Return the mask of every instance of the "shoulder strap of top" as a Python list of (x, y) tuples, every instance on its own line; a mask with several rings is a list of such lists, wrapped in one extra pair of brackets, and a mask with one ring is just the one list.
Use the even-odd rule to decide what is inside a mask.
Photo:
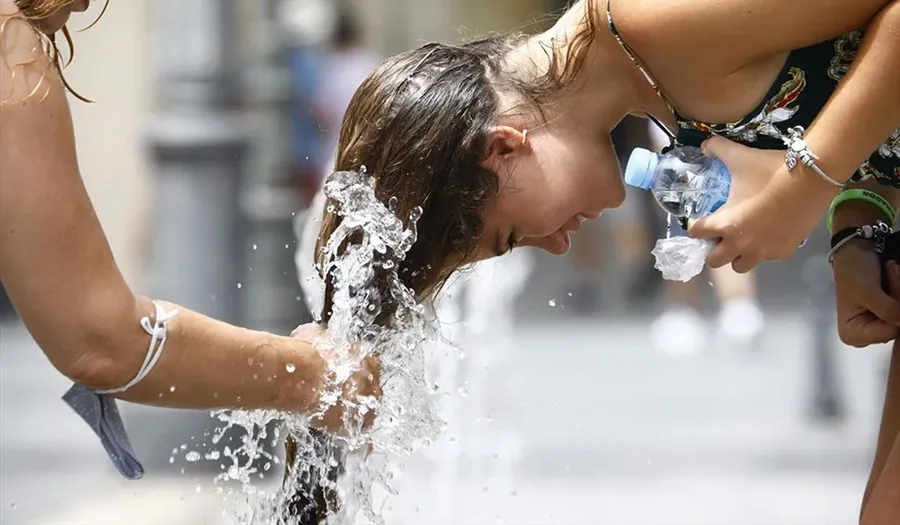
[[(643, 66), (636, 55), (624, 41), (617, 30), (613, 21), (611, 13), (611, 0), (607, 0), (606, 5), (606, 12), (609, 31), (613, 36), (622, 49), (629, 57), (635, 65), (643, 74), (654, 90), (672, 112), (675, 113), (674, 109), (672, 105), (661, 90), (655, 80)], [(648, 113), (647, 117), (669, 137), (671, 142), (674, 144), (676, 140), (676, 135), (656, 117)]]

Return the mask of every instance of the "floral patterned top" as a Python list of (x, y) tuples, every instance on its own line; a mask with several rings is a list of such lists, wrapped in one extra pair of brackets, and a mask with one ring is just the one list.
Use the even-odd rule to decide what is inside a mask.
[[(679, 128), (674, 138), (674, 144), (698, 146), (711, 135), (719, 135), (752, 147), (764, 149), (785, 149), (781, 134), (794, 126), (808, 127), (828, 101), (840, 81), (848, 71), (860, 47), (864, 32), (855, 30), (840, 37), (791, 52), (777, 78), (757, 108), (736, 122), (714, 124), (686, 119), (674, 112)], [(868, 158), (851, 180), (858, 181), (874, 177), (878, 182), (900, 188), (900, 127)], [(616, 31), (607, 5), (607, 15), (610, 29), (623, 48), (649, 79), (665, 101), (664, 96)], [(656, 119), (651, 119), (659, 126), (666, 130)]]

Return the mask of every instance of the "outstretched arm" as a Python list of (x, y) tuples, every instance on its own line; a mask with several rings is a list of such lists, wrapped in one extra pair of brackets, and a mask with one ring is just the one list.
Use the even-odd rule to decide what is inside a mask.
[[(120, 273), (79, 174), (71, 118), (62, 83), (40, 48), (40, 40), (27, 21), (18, 16), (14, 0), (0, 0), (0, 59), (0, 278), (21, 318), (54, 367), (73, 380), (97, 391), (125, 386), (140, 369), (151, 340), (140, 325), (140, 319), (155, 313), (150, 299), (135, 296)], [(169, 323), (169, 334), (164, 353), (154, 369), (142, 382), (118, 397), (140, 403), (189, 408), (276, 408), (301, 411), (317, 406), (316, 389), (324, 372), (324, 364), (308, 342), (234, 327), (179, 307), (180, 315)], [(296, 365), (294, 374), (285, 371), (288, 363)]]

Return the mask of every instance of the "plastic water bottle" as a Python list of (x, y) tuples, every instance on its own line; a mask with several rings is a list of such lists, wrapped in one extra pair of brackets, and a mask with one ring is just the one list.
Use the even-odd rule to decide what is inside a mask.
[(730, 192), (731, 176), (723, 162), (716, 158), (704, 154), (698, 147), (684, 146), (672, 150), (664, 155), (640, 148), (635, 148), (627, 163), (624, 177), (625, 183), (631, 186), (651, 191), (662, 208), (673, 216), (696, 219), (712, 213), (725, 204)]

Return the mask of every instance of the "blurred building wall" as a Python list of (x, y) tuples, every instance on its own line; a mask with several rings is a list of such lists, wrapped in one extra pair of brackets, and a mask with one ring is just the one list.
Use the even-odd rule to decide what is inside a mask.
[[(75, 34), (76, 56), (66, 75), (79, 92), (97, 102), (89, 105), (73, 99), (71, 103), (77, 138), (77, 146), (82, 175), (119, 265), (130, 282), (139, 286), (152, 221), (152, 170), (148, 163), (144, 138), (147, 116), (152, 108), (155, 52), (150, 37), (156, 11), (153, 0), (112, 1), (104, 17), (91, 30)], [(369, 46), (383, 53), (393, 53), (434, 40), (453, 41), (490, 32), (516, 29), (547, 12), (547, 0), (352, 0), (360, 12)], [(88, 15), (77, 16), (71, 26), (75, 30), (85, 27), (99, 11), (102, 2), (97, 1)], [(258, 19), (261, 2), (241, 2), (244, 20)], [(258, 24), (248, 23), (239, 25), (240, 33), (235, 38), (252, 43)]]
[(496, 31), (507, 31), (520, 28), (534, 18), (542, 16), (548, 12), (549, 0), (352, 0), (359, 10), (366, 25), (367, 38), (371, 47), (384, 53), (391, 54), (432, 41), (456, 41), (463, 37), (470, 37)]
[[(143, 255), (148, 206), (151, 196), (150, 174), (143, 137), (145, 118), (149, 107), (151, 79), (150, 52), (147, 44), (150, 0), (113, 1), (104, 16), (91, 30), (73, 34), (76, 52), (74, 60), (67, 71), (67, 78), (78, 92), (96, 102), (90, 105), (70, 98), (77, 139), (77, 148), (82, 175), (117, 260), (126, 277), (134, 284), (139, 280)], [(70, 26), (74, 31), (86, 27), (99, 12), (103, 2), (96, 1), (88, 14), (76, 16)]]

